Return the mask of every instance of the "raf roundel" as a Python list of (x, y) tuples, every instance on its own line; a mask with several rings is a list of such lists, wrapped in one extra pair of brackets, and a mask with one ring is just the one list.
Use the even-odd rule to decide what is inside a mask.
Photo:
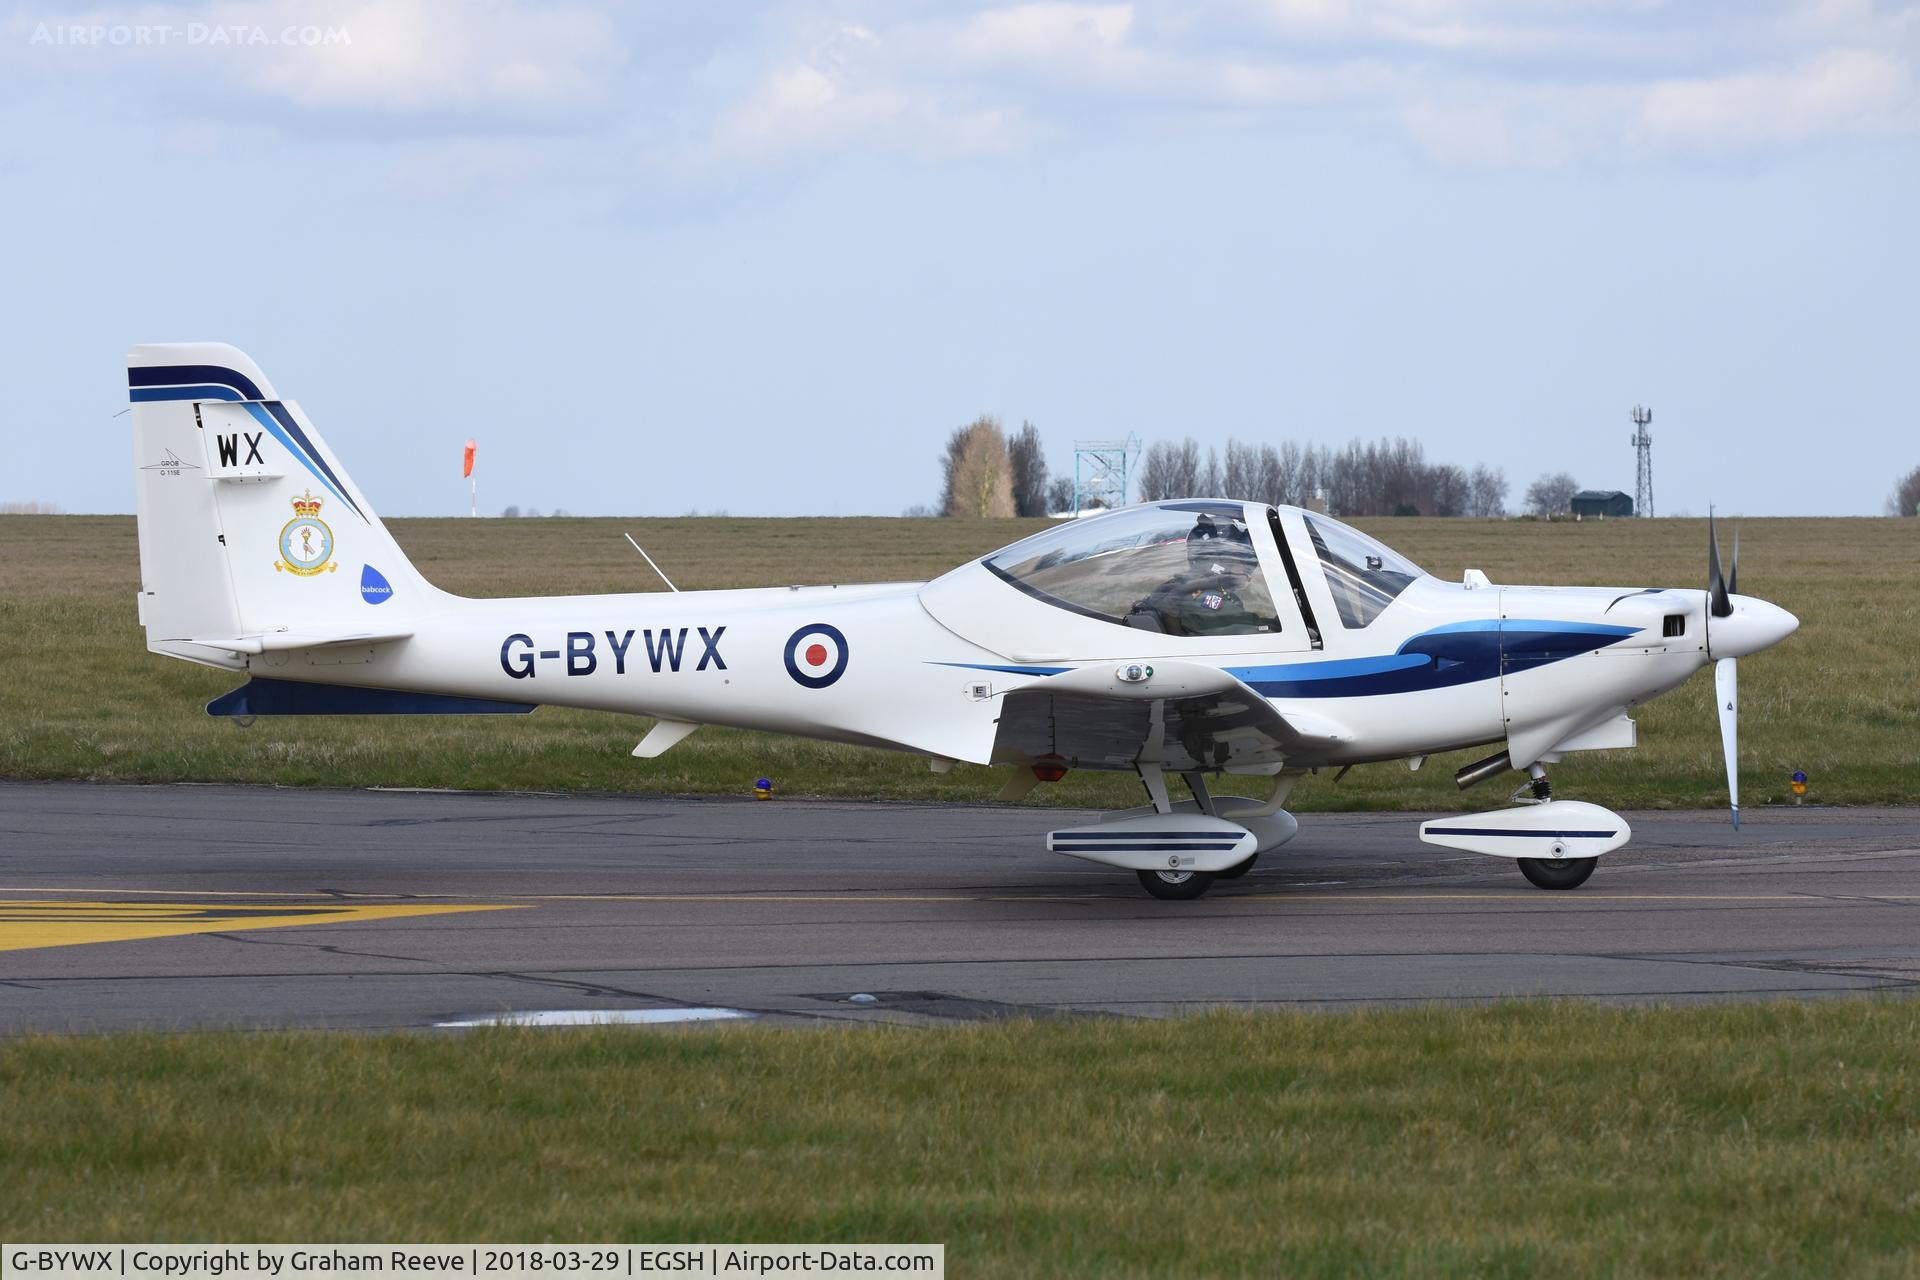
[(820, 623), (805, 626), (794, 632), (786, 643), (784, 656), (787, 672), (797, 683), (808, 688), (825, 688), (836, 682), (845, 672), (848, 662), (848, 644), (840, 630), (828, 624)]

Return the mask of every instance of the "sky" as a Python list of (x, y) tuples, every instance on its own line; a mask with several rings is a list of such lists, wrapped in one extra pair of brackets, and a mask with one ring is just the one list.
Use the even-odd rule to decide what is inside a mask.
[(1588, 487), (1634, 489), (1630, 408), (1650, 405), (1658, 513), (1877, 514), (1920, 447), (1920, 7), (1841, 0), (1226, 0), (1213, 4), (651, 3), (233, 0), (112, 6), (0, 3), (0, 366), (8, 376), (0, 502), (43, 501), (77, 513), (132, 509), (123, 354), (135, 342), (216, 340), (238, 345), (310, 416), (376, 508), (391, 515), (465, 513), (460, 446), (478, 439), (480, 504), (588, 514), (893, 514), (936, 497), (945, 436), (980, 413), (1037, 424), (1057, 475), (1080, 439), (1317, 442), (1409, 435), (1435, 460), (1503, 468), (1516, 506), (1532, 478), (1564, 469)]

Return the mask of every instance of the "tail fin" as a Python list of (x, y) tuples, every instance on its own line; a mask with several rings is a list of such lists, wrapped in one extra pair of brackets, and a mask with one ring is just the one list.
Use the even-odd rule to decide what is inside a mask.
[(142, 585), (139, 604), (150, 650), (219, 666), (243, 665), (235, 655), (408, 634), (408, 622), (441, 594), (417, 573), (297, 404), (282, 400), (255, 364), (234, 346), (204, 343), (136, 346), (128, 355)]

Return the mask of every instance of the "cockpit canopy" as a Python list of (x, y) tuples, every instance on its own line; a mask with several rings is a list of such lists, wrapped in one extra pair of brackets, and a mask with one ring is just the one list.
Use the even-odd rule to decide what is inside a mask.
[[(1331, 602), (1343, 627), (1358, 630), (1371, 624), (1423, 571), (1378, 540), (1325, 515), (1300, 511), (1290, 547), (1274, 542), (1287, 534), (1278, 513), (1261, 505), (1215, 500), (1190, 500), (1141, 505), (1062, 524), (996, 552), (979, 563), (995, 577), (1037, 600), (1097, 621), (1162, 634), (1197, 638), (1288, 634), (1319, 643), (1312, 601)], [(1327, 595), (1300, 577), (1312, 574), (1316, 559)]]
[(1358, 530), (1323, 515), (1305, 514), (1303, 520), (1321, 564), (1340, 619), (1346, 627), (1355, 629), (1367, 626), (1413, 581), (1422, 575), (1422, 570), (1395, 551)]
[(1254, 635), (1282, 630), (1259, 560), (1247, 514), (1264, 510), (1226, 502), (1190, 501), (1142, 506), (1060, 526), (1005, 548), (982, 562), (997, 577), (1035, 598), (1086, 616), (1147, 631), (1180, 636)]

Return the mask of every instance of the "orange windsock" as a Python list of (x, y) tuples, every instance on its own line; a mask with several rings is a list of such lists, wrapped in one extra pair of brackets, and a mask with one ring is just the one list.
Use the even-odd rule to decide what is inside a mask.
[(464, 446), (463, 477), (472, 477), (477, 449), (476, 440), (469, 439)]

